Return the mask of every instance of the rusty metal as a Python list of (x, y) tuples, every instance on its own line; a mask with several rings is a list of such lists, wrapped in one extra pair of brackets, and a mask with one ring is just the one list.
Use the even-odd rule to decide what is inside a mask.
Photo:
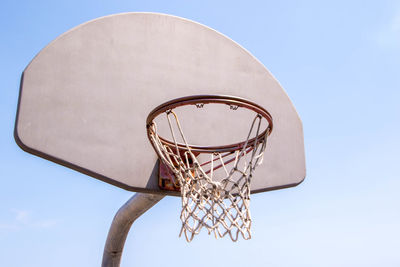
[[(268, 127), (257, 136), (249, 140), (248, 143), (251, 144), (256, 140), (262, 140), (265, 135), (269, 136), (273, 128), (273, 122), (272, 117), (267, 110), (257, 104), (246, 99), (234, 96), (220, 95), (196, 95), (192, 96), (187, 96), (171, 100), (158, 106), (150, 112), (147, 118), (146, 123), (148, 137), (150, 140), (151, 126), (155, 118), (162, 113), (167, 112), (167, 113), (176, 108), (187, 105), (194, 105), (197, 107), (202, 107), (206, 104), (212, 103), (228, 105), (231, 109), (235, 110), (239, 107), (245, 108), (253, 111), (263, 117), (268, 121)], [(232, 144), (216, 146), (197, 146), (191, 145), (190, 147), (192, 152), (199, 153), (212, 153), (219, 152), (219, 153), (236, 151), (242, 149), (246, 141)], [(174, 143), (160, 136), (160, 140), (167, 145), (174, 149), (175, 145)], [(185, 144), (178, 143), (178, 149), (182, 151), (188, 150)]]

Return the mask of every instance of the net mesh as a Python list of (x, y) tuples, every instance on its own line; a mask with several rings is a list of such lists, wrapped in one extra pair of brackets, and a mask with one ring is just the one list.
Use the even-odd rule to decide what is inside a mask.
[[(253, 172), (257, 166), (261, 164), (266, 146), (269, 131), (264, 135), (260, 135), (262, 118), (259, 114), (254, 117), (246, 140), (240, 149), (232, 152), (220, 152), (216, 151), (207, 154), (209, 158), (200, 162), (198, 153), (193, 151), (186, 139), (176, 113), (169, 109), (166, 114), (173, 142), (169, 143), (157, 135), (157, 125), (153, 122), (150, 127), (149, 137), (161, 160), (174, 174), (173, 183), (180, 186), (182, 203), (182, 209), (180, 217), (182, 222), (182, 227), (179, 236), (185, 235), (187, 242), (192, 241), (195, 235), (199, 234), (202, 228), (206, 228), (209, 234), (214, 234), (216, 238), (228, 235), (233, 241), (237, 241), (240, 235), (246, 240), (251, 238), (251, 218), (249, 206), (250, 202), (250, 186)], [(174, 128), (178, 128), (178, 133), (183, 141), (184, 149), (178, 145), (177, 138)]]

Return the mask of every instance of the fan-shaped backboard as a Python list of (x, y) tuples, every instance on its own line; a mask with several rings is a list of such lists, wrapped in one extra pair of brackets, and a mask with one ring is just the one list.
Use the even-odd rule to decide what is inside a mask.
[[(282, 87), (264, 66), (246, 50), (232, 40), (210, 28), (189, 20), (169, 15), (149, 13), (125, 13), (100, 18), (81, 25), (60, 36), (41, 51), (24, 70), (21, 81), (21, 88), (15, 132), (15, 137), (21, 149), (131, 191), (176, 194), (160, 190), (157, 184), (158, 174), (157, 156), (146, 136), (146, 117), (153, 108), (169, 100), (185, 96), (217, 94), (241, 97), (254, 102), (268, 110), (274, 119), (274, 130), (270, 137), (263, 165), (256, 169), (252, 183), (252, 193), (293, 186), (300, 183), (305, 177), (305, 161), (302, 124), (296, 110)], [(217, 114), (211, 114), (212, 120), (224, 120)], [(192, 138), (200, 138), (195, 131)]]

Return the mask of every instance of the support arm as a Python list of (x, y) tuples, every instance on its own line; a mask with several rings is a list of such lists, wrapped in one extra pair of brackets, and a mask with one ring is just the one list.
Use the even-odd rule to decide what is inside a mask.
[(128, 200), (119, 210), (116, 214), (111, 225), (106, 242), (104, 250), (102, 263), (102, 267), (119, 267), (123, 249), (127, 235), (134, 221), (161, 200), (165, 196), (160, 195), (140, 193), (136, 193), (133, 197)]

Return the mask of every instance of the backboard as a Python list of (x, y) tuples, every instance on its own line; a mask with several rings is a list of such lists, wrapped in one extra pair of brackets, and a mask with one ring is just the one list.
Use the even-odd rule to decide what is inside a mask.
[[(15, 130), (15, 138), (19, 146), (25, 151), (63, 165), (122, 188), (133, 191), (176, 195), (180, 193), (161, 190), (158, 185), (158, 159), (146, 135), (146, 118), (155, 107), (172, 99), (194, 95), (230, 95), (247, 99), (267, 109), (274, 121), (274, 130), (270, 137), (263, 164), (256, 169), (251, 186), (252, 193), (295, 186), (302, 182), (305, 176), (305, 162), (302, 123), (292, 103), (279, 83), (263, 65), (247, 51), (229, 38), (201, 24), (185, 19), (169, 15), (150, 13), (124, 13), (100, 18), (81, 25), (58, 37), (40, 52), (25, 69), (21, 78), (20, 95)], [(189, 126), (188, 133), (199, 143), (208, 138)], [(228, 127), (224, 133), (218, 135), (215, 142), (229, 142), (231, 132)], [(217, 110), (211, 119), (215, 120), (211, 126), (218, 124), (221, 119)], [(192, 117), (186, 120), (195, 123), (202, 118)]]

